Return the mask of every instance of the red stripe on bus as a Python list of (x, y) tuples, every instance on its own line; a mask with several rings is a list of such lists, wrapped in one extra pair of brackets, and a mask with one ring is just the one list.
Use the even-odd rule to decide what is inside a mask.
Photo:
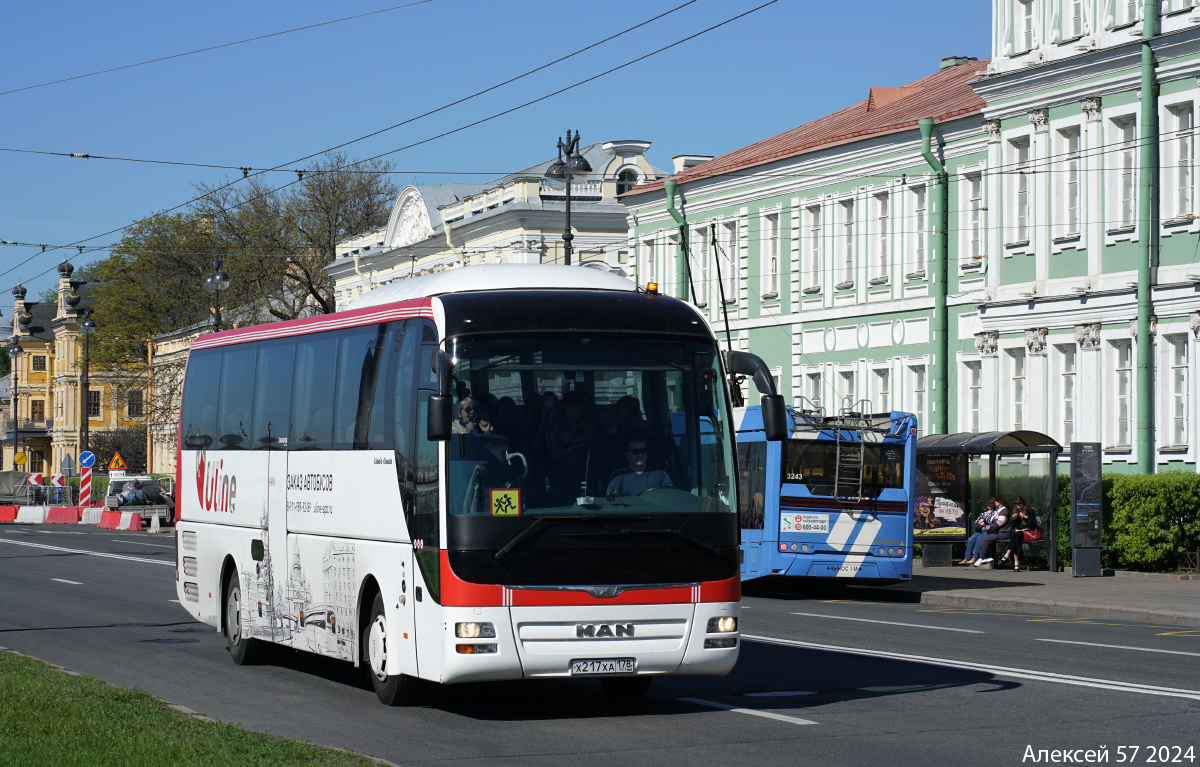
[(615, 605), (680, 604), (692, 603), (692, 586), (674, 588), (637, 590), (629, 590), (611, 598), (597, 598), (584, 591), (559, 591), (528, 589), (524, 588), (511, 590), (511, 606), (592, 606)]
[(287, 337), (328, 330), (372, 324), (398, 319), (418, 317), (433, 318), (432, 299), (428, 297), (398, 303), (334, 313), (320, 316), (252, 326), (202, 335), (192, 345), (193, 349), (209, 348), (253, 341)]
[(739, 602), (741, 597), (741, 580), (740, 575), (726, 580), (718, 581), (702, 582), (700, 589), (700, 603), (721, 602)]
[(481, 607), (503, 606), (503, 587), (499, 585), (470, 583), (459, 579), (454, 573), (449, 562), (448, 550), (440, 550), (440, 571), (441, 603), (446, 606)]

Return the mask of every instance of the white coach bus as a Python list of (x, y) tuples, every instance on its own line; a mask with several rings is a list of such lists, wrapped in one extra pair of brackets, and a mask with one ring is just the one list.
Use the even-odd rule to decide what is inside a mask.
[(183, 390), (179, 452), (178, 595), (192, 616), (223, 631), (235, 663), (255, 662), (268, 642), (365, 665), (380, 699), (388, 705), (412, 700), (418, 679), (442, 683), (546, 677), (595, 676), (613, 696), (641, 695), (659, 674), (726, 674), (738, 659), (740, 600), (737, 486), (726, 373), (753, 374), (782, 430), (782, 403), (761, 360), (746, 353), (720, 353), (707, 323), (690, 305), (594, 269), (509, 264), (458, 269), (376, 288), (341, 313), (204, 335), (192, 345)]

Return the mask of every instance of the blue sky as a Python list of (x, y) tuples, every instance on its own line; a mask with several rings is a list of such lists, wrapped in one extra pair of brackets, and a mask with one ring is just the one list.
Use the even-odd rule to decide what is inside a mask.
[[(260, 167), (278, 165), (428, 111), (571, 52), (674, 7), (685, 0), (618, 0), (584, 3), (567, 0), (434, 0), (426, 4), (141, 67), (0, 96), (0, 147)], [(940, 58), (953, 55), (989, 56), (990, 3), (985, 0), (915, 0), (859, 3), (782, 0), (767, 8), (657, 56), (540, 104), (391, 157), (398, 170), (510, 172), (548, 158), (566, 128), (580, 129), (584, 143), (616, 139), (651, 140), (650, 161), (666, 169), (676, 153), (722, 154), (866, 98), (868, 87), (901, 85), (936, 71)], [(199, 4), (148, 2), (7, 2), (0, 13), (6, 44), (0, 48), (0, 91), (385, 8), (401, 0), (210, 2)], [(221, 180), (225, 171), (0, 152), (0, 240), (63, 244), (100, 234), (191, 198), (193, 182)], [(347, 147), (346, 152), (362, 157), (392, 150), (555, 91), (760, 5), (765, 0), (699, 0), (681, 11), (557, 66), (426, 119)], [(42, 255), (0, 278), (0, 291), (22, 279), (34, 294), (52, 282), (61, 253)], [(4, 246), (0, 251), (0, 272), (9, 269), (38, 251)], [(420, 175), (423, 184), (452, 179)], [(119, 234), (93, 241), (115, 243)], [(277, 173), (278, 183), (295, 178)]]

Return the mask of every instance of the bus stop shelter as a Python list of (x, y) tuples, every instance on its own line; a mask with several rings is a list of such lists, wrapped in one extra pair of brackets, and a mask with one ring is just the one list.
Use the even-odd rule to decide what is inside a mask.
[(923, 561), (928, 566), (948, 565), (953, 561), (953, 544), (965, 541), (974, 528), (974, 521), (985, 509), (988, 496), (1005, 495), (1010, 509), (1016, 496), (1022, 496), (1033, 513), (1045, 547), (1051, 571), (1057, 570), (1057, 466), (1062, 447), (1047, 435), (1032, 431), (1018, 431), (926, 435), (917, 440), (917, 482), (913, 541), (923, 545)]

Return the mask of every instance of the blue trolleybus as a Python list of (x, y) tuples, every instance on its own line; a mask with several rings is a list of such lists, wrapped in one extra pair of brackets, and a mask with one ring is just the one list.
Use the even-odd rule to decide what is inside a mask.
[(895, 582), (911, 578), (917, 422), (915, 415), (899, 412), (873, 414), (843, 409), (837, 416), (826, 416), (821, 410), (789, 410), (789, 437), (781, 441), (765, 441), (759, 407), (737, 408), (734, 413), (741, 489), (739, 493), (743, 581), (766, 577), (853, 578), (875, 582)]

